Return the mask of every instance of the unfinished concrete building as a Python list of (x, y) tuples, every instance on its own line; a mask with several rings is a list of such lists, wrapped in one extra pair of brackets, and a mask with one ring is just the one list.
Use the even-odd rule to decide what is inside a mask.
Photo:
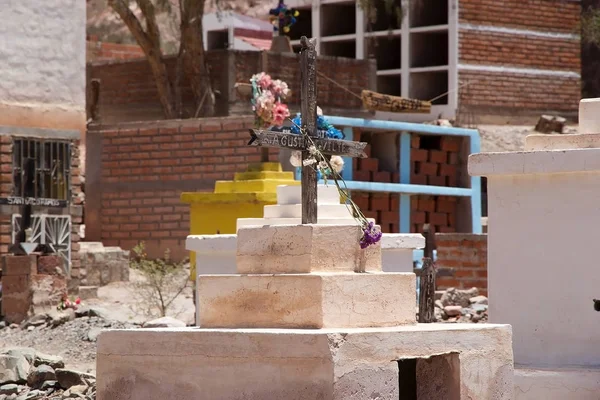
[(404, 17), (400, 23), (395, 12), (387, 13), (384, 0), (372, 0), (377, 8), (377, 19), (371, 23), (357, 1), (323, 0), (290, 0), (287, 5), (300, 9), (298, 23), (292, 27), (290, 34), (295, 50), (299, 49), (299, 40), (302, 35), (318, 38), (318, 54), (362, 59), (373, 56), (377, 61), (377, 91), (387, 94), (433, 101), (431, 114), (381, 114), (378, 118), (422, 121), (440, 117), (452, 119), (460, 115), (465, 123), (474, 123), (509, 118), (538, 116), (542, 112), (556, 112), (566, 116), (576, 116), (580, 92), (580, 39), (576, 33), (580, 15), (580, 1), (546, 0), (525, 1), (509, 0), (500, 2), (492, 0), (404, 0), (402, 9)]

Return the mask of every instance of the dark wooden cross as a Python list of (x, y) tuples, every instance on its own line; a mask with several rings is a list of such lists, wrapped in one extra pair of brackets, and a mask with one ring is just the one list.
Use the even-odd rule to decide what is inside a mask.
[[(304, 132), (300, 135), (256, 129), (250, 129), (251, 139), (248, 145), (292, 149), (302, 151), (302, 161), (311, 157), (307, 150), (312, 143), (323, 155), (340, 155), (363, 158), (368, 156), (363, 151), (367, 143), (335, 139), (319, 138), (317, 134), (317, 84), (315, 39), (308, 39), (304, 35), (301, 39), (300, 65), (301, 87), (301, 105), (302, 129), (310, 138), (304, 137)], [(313, 165), (302, 166), (301, 188), (302, 192), (302, 224), (317, 224), (317, 172)]]

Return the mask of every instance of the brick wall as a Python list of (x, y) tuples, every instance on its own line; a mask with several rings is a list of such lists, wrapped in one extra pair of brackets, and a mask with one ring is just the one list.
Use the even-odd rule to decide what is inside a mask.
[[(99, 123), (107, 124), (132, 121), (155, 120), (162, 117), (162, 111), (158, 98), (155, 84), (147, 60), (139, 60), (99, 62), (88, 64), (88, 82), (92, 79), (100, 79)], [(217, 100), (217, 115), (222, 116), (238, 114), (245, 115), (252, 113), (249, 100), (243, 99), (237, 102), (236, 91), (232, 86), (237, 82), (248, 83), (252, 75), (264, 70), (287, 82), (293, 92), (288, 102), (293, 112), (299, 111), (299, 87), (300, 83), (298, 54), (278, 54), (266, 52), (263, 57), (260, 52), (215, 50), (206, 53), (213, 87), (221, 92)], [(355, 93), (360, 93), (362, 89), (372, 87), (374, 80), (375, 66), (373, 61), (348, 59), (322, 56), (318, 58), (318, 70), (332, 78)], [(318, 95), (319, 105), (324, 109), (359, 109), (362, 105), (361, 101), (323, 78), (318, 77)], [(182, 101), (185, 115), (193, 115), (195, 108), (194, 100), (185, 76), (182, 80)], [(168, 69), (173, 80), (176, 63), (174, 57), (166, 58)]]
[(477, 287), (482, 295), (487, 295), (487, 234), (477, 234), (437, 233), (435, 237), (437, 253), (437, 258), (436, 265), (438, 269), (438, 275), (436, 281), (437, 289), (442, 290), (451, 287), (462, 289), (467, 289), (473, 287)]
[(118, 60), (140, 59), (145, 57), (144, 53), (140, 46), (136, 45), (119, 44), (115, 43), (103, 42), (95, 40), (88, 40), (86, 43), (86, 60), (88, 63), (97, 61)]
[[(260, 162), (260, 151), (248, 145), (248, 129), (254, 127), (253, 117), (237, 117), (144, 122), (115, 125), (91, 126), (87, 136), (86, 207), (86, 240), (103, 242), (105, 246), (118, 246), (128, 250), (141, 241), (146, 241), (149, 256), (161, 256), (168, 247), (176, 259), (186, 257), (185, 240), (189, 232), (189, 206), (180, 202), (180, 194), (184, 191), (213, 191), (215, 180), (231, 180), (236, 172), (244, 171), (249, 163)], [(271, 149), (272, 161), (277, 159), (277, 149)]]
[[(576, 116), (581, 93), (579, 73), (581, 69), (580, 40), (575, 36), (580, 18), (580, 3), (557, 0), (532, 0), (528, 1), (512, 0), (500, 2), (492, 0), (461, 0), (459, 15), (459, 63), (471, 69), (459, 68), (459, 80), (464, 86), (459, 90), (460, 114), (470, 112), (484, 114), (536, 116), (544, 112), (555, 112), (568, 116)], [(542, 73), (527, 73), (490, 70), (496, 67), (537, 70)], [(551, 75), (542, 71), (555, 71), (563, 75)], [(539, 34), (526, 34), (521, 31), (532, 31)], [(556, 34), (564, 35), (556, 38)]]
[(574, 1), (552, 0), (505, 0), (501, 1), (487, 0), (460, 0), (459, 23), (483, 24), (496, 26), (564, 33), (572, 33), (579, 22), (580, 3)]
[[(80, 271), (79, 246), (80, 238), (79, 234), (83, 219), (83, 200), (81, 196), (82, 191), (81, 170), (79, 152), (79, 141), (71, 141), (72, 145), (71, 162), (71, 201), (68, 209), (45, 208), (40, 206), (33, 206), (33, 213), (64, 214), (70, 214), (72, 226), (71, 237), (71, 275), (69, 285), (69, 290), (76, 291), (79, 285)], [(0, 179), (0, 197), (4, 198), (14, 196), (13, 167), (13, 137), (9, 135), (0, 135), (0, 169), (2, 173)], [(3, 205), (0, 208), (0, 254), (7, 254), (12, 241), (12, 215), (21, 213), (21, 206)]]
[[(464, 162), (461, 157), (464, 139), (460, 137), (419, 135), (413, 133), (411, 143), (411, 184), (453, 187), (467, 187), (460, 174), (465, 175)], [(433, 224), (437, 232), (458, 232), (466, 226), (470, 229), (470, 220), (467, 214), (460, 214), (459, 199), (455, 197), (415, 195), (411, 197), (411, 232), (422, 232), (424, 223)], [(384, 193), (367, 193), (353, 192), (353, 199), (369, 218), (375, 218), (385, 233), (399, 233), (399, 195)], [(369, 144), (366, 149), (369, 158), (355, 159), (353, 163), (353, 180), (370, 182), (399, 183), (399, 176), (397, 169), (399, 154), (396, 149), (395, 161), (391, 165), (383, 166)], [(377, 141), (377, 135), (390, 135), (390, 133), (371, 134), (370, 132), (363, 132), (358, 140), (366, 142)], [(399, 148), (398, 144), (399, 134), (395, 134), (395, 149)]]

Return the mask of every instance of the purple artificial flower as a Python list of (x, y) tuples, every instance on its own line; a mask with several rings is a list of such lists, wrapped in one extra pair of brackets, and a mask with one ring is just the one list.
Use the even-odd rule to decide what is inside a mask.
[(380, 241), (382, 234), (381, 230), (375, 227), (373, 222), (369, 222), (367, 226), (363, 226), (363, 234), (361, 238), (360, 243), (361, 249), (366, 249), (367, 247)]

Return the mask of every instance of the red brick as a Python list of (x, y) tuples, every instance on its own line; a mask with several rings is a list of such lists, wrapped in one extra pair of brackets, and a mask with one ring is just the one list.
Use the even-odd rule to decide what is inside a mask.
[(446, 179), (446, 186), (451, 187), (457, 187), (458, 185), (458, 180), (456, 176), (447, 176)]
[(447, 162), (452, 165), (457, 165), (459, 162), (459, 155), (456, 153), (448, 153), (448, 155)]
[[(399, 195), (394, 194), (390, 194), (390, 211), (399, 211), (399, 205), (400, 199)], [(411, 207), (412, 205), (412, 200), (411, 202)]]
[(411, 184), (423, 185), (427, 185), (427, 176), (425, 175), (417, 175), (413, 174), (412, 176), (411, 174)]
[(390, 198), (389, 194), (385, 193), (376, 193), (371, 195), (370, 200), (370, 209), (377, 211), (388, 211), (390, 207)]
[(419, 211), (430, 212), (435, 212), (436, 206), (436, 204), (434, 198), (430, 197), (423, 196), (418, 199), (418, 209)]
[(411, 161), (416, 162), (424, 162), (428, 161), (428, 151), (424, 149), (411, 149)]
[(435, 212), (429, 214), (429, 223), (436, 225), (442, 225), (444, 226), (448, 224), (448, 215), (445, 213), (435, 213)]
[(363, 209), (363, 213), (365, 217), (369, 219), (374, 219), (377, 223), (379, 219), (378, 212), (376, 211), (364, 211)]
[(399, 183), (400, 181), (400, 174), (398, 172), (394, 172), (393, 174), (392, 172), (392, 182), (395, 183)]
[(353, 180), (356, 181), (363, 181), (368, 182), (372, 181), (372, 177), (373, 173), (371, 171), (361, 170), (356, 170), (358, 171), (353, 171)]
[(474, 276), (474, 270), (464, 269), (461, 269), (454, 271), (454, 277), (459, 278), (473, 278)]
[(376, 182), (390, 183), (391, 181), (391, 173), (386, 171), (380, 171), (373, 174), (373, 181)]
[(411, 223), (413, 224), (417, 224), (420, 226), (426, 223), (426, 213), (421, 211), (416, 211), (418, 212), (412, 212), (411, 215)]
[(461, 283), (455, 278), (451, 277), (445, 277), (447, 276), (439, 277), (439, 275), (436, 279), (436, 286), (441, 289), (449, 288), (451, 287), (455, 287), (460, 288)]
[(428, 160), (433, 163), (437, 163), (439, 164), (446, 163), (448, 153), (444, 151), (434, 150), (429, 150), (429, 155)]
[(5, 276), (30, 275), (37, 272), (37, 255), (23, 256), (19, 256), (7, 255), (3, 256), (3, 260), (2, 275)]
[(420, 136), (415, 134), (414, 133), (411, 137), (411, 148), (416, 149), (420, 148)]
[(381, 214), (381, 223), (384, 224), (390, 224), (397, 223), (399, 220), (399, 212), (397, 211), (382, 211)]
[(418, 175), (425, 175), (432, 176), (437, 175), (438, 168), (438, 164), (433, 163), (419, 162), (417, 164), (416, 162), (415, 174)]
[(437, 198), (436, 203), (436, 212), (448, 213), (452, 213), (456, 211), (456, 202), (451, 200), (451, 199), (452, 198), (441, 196)]
[(352, 201), (356, 204), (361, 211), (365, 211), (369, 209), (369, 194), (365, 193), (357, 192), (351, 194)]
[(443, 136), (441, 139), (441, 148), (443, 151), (452, 152), (459, 152), (460, 150), (462, 139), (459, 137), (447, 136)]
[(429, 176), (428, 175), (427, 180), (428, 185), (437, 186), (446, 186), (446, 180), (447, 178), (443, 176)]
[(443, 164), (441, 166), (440, 164), (439, 174), (443, 176), (456, 176), (458, 171), (456, 165)]
[(359, 170), (364, 171), (378, 172), (378, 159), (374, 158), (360, 158), (359, 161), (358, 166)]

